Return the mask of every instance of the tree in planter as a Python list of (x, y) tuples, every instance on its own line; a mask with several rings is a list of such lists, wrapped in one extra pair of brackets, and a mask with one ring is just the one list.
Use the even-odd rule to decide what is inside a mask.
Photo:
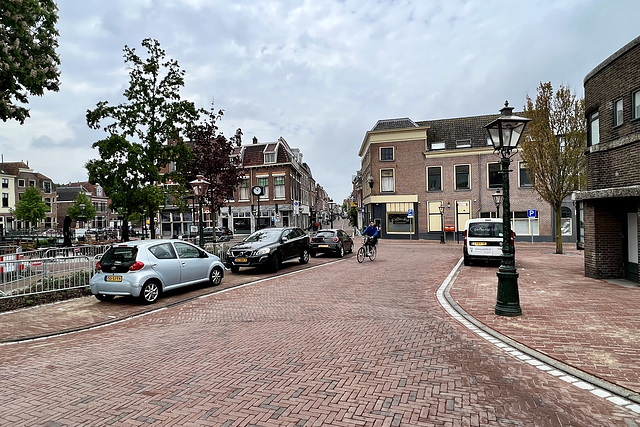
[(73, 220), (77, 222), (82, 221), (84, 225), (94, 219), (97, 211), (90, 199), (85, 193), (79, 193), (76, 198), (73, 204), (67, 209), (67, 213), (71, 218)]
[[(233, 137), (227, 139), (222, 133), (218, 133), (217, 121), (221, 119), (224, 110), (220, 110), (216, 113), (212, 105), (211, 110), (202, 110), (207, 119), (193, 127), (190, 131), (189, 147), (192, 152), (185, 170), (185, 176), (187, 184), (201, 174), (209, 183), (206, 199), (211, 212), (215, 213), (224, 205), (225, 201), (233, 197), (234, 191), (241, 182), (242, 169), (237, 158), (231, 156), (235, 145), (241, 146), (242, 131), (238, 129)], [(216, 236), (214, 231), (213, 235), (215, 240)]]
[(16, 204), (14, 214), (16, 219), (27, 222), (29, 226), (36, 226), (42, 220), (46, 218), (46, 213), (50, 211), (50, 207), (43, 201), (41, 192), (35, 187), (31, 186), (24, 192), (19, 202)]
[(527, 172), (532, 182), (534, 190), (539, 194), (541, 198), (550, 204), (554, 212), (555, 220), (556, 254), (563, 253), (561, 221), (562, 201), (584, 185), (586, 161), (585, 155), (587, 134), (585, 116), (584, 98), (578, 99), (571, 89), (563, 85), (554, 93), (551, 83), (540, 83), (535, 103), (528, 95), (524, 115), (532, 120), (529, 124), (521, 144), (522, 150), (521, 154), (527, 166)]
[[(101, 153), (103, 164), (96, 164), (92, 176), (90, 171), (90, 181), (99, 183), (108, 193), (115, 207), (135, 208), (135, 212), (143, 212), (150, 220), (151, 234), (155, 237), (154, 215), (166, 198), (161, 196), (163, 184), (184, 183), (184, 177), (177, 172), (189, 157), (189, 151), (179, 134), (200, 118), (194, 103), (180, 99), (179, 89), (184, 86), (184, 72), (175, 60), (165, 60), (165, 54), (157, 40), (144, 39), (141, 45), (147, 49), (148, 57), (144, 59), (137, 55), (135, 49), (124, 46), (125, 61), (130, 67), (130, 84), (123, 94), (128, 102), (111, 107), (106, 101), (99, 102), (94, 110), (88, 110), (86, 116), (88, 127), (98, 130), (105, 119), (111, 122), (102, 128), (110, 136), (93, 144)], [(126, 178), (117, 189), (115, 182), (106, 182), (114, 176), (103, 168), (107, 165), (115, 165), (120, 159), (125, 160), (126, 171), (119, 169), (119, 176)], [(115, 193), (119, 191), (136, 196), (128, 201)], [(122, 150), (126, 145), (134, 152), (127, 156)], [(176, 165), (165, 173), (161, 171), (168, 165)]]
[(29, 115), (29, 109), (19, 104), (28, 104), (28, 94), (42, 96), (45, 90), (58, 91), (60, 73), (57, 67), (61, 63), (56, 51), (58, 45), (57, 38), (59, 34), (56, 28), (58, 9), (54, 0), (23, 0), (21, 1), (3, 1), (0, 16), (0, 38), (3, 46), (0, 50), (0, 107), (0, 117), (3, 121), (16, 120), (22, 124)]

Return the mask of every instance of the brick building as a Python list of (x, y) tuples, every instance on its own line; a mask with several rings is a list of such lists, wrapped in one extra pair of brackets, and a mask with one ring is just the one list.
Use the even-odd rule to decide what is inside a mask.
[(85, 194), (96, 209), (96, 213), (95, 217), (88, 221), (77, 223), (72, 223), (72, 228), (85, 228), (102, 229), (116, 226), (117, 215), (109, 209), (110, 201), (100, 185), (90, 183), (85, 181), (65, 184), (57, 187), (57, 208), (56, 213), (58, 224), (64, 224), (64, 219), (67, 214), (68, 208), (74, 204), (77, 197), (80, 193)]
[[(444, 228), (447, 240), (461, 240), (461, 232), (467, 219), (479, 217), (496, 217), (499, 213), (491, 195), (501, 191), (500, 158), (494, 154), (484, 126), (499, 116), (499, 114), (416, 122), (408, 118), (379, 121), (365, 136), (360, 149), (362, 182), (361, 189), (365, 223), (372, 219), (381, 225), (382, 237), (405, 239), (440, 239)], [(553, 210), (534, 191), (527, 175), (526, 166), (518, 153), (512, 158), (511, 189), (511, 221), (518, 240), (553, 241)], [(575, 222), (572, 216), (572, 204), (563, 207), (563, 240), (575, 241)], [(440, 214), (440, 206), (444, 206), (444, 214)], [(536, 211), (532, 218), (528, 211)]]
[(13, 215), (15, 207), (28, 187), (36, 187), (41, 191), (42, 199), (50, 209), (45, 218), (40, 224), (29, 224), (29, 226), (47, 229), (59, 227), (56, 218), (56, 190), (55, 186), (50, 178), (30, 168), (28, 164), (23, 162), (3, 162), (0, 163), (1, 194), (0, 207), (0, 230), (6, 231), (19, 230), (26, 228), (27, 224), (17, 220)]
[(574, 194), (574, 199), (582, 206), (583, 238), (585, 254), (585, 275), (594, 278), (625, 278), (638, 283), (638, 213), (640, 209), (640, 114), (640, 36), (616, 52), (590, 72), (584, 79), (585, 97), (585, 112), (588, 123), (587, 184), (586, 190)]

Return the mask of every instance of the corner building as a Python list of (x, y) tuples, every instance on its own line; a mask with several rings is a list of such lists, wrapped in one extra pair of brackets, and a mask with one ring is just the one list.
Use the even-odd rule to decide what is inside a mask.
[(585, 252), (585, 276), (602, 279), (613, 278), (623, 278), (638, 283), (638, 215), (640, 208), (640, 122), (640, 36), (613, 54), (589, 73), (584, 79), (585, 99), (585, 113), (588, 124), (587, 175), (587, 190), (574, 193), (573, 197), (581, 207), (580, 213), (583, 231), (581, 235)]
[[(484, 126), (500, 115), (494, 114), (478, 116), (415, 122), (409, 118), (381, 120), (366, 134), (360, 148), (362, 186), (362, 213), (365, 223), (372, 220), (381, 225), (382, 238), (440, 240), (444, 231), (446, 242), (462, 241), (465, 222), (470, 218), (503, 216), (502, 206), (496, 207), (492, 195), (501, 189), (500, 158), (495, 155)], [(553, 241), (554, 214), (550, 206), (535, 193), (527, 174), (526, 164), (517, 152), (512, 158), (510, 178), (511, 211), (509, 216), (518, 241)], [(575, 223), (572, 213), (572, 204), (569, 200), (562, 210), (563, 241), (575, 241)], [(440, 213), (441, 205), (445, 209)]]

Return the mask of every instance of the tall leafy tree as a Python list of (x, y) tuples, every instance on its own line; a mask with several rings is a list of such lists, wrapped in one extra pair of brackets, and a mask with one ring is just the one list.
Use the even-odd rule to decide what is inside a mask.
[(555, 94), (551, 82), (539, 84), (535, 101), (528, 96), (524, 115), (532, 120), (527, 128), (527, 132), (522, 143), (522, 156), (526, 163), (529, 176), (533, 183), (533, 187), (540, 197), (551, 205), (555, 216), (555, 231), (556, 253), (561, 254), (563, 250), (562, 242), (561, 211), (563, 200), (584, 185), (585, 179), (586, 122), (584, 116), (584, 98), (579, 99), (569, 87), (561, 85)]
[(35, 226), (46, 217), (46, 213), (50, 211), (50, 207), (43, 201), (41, 192), (35, 187), (31, 186), (26, 189), (19, 202), (16, 204), (14, 213), (15, 217), (19, 220), (28, 222), (30, 226)]
[(59, 91), (59, 68), (60, 60), (56, 52), (58, 32), (56, 25), (58, 17), (58, 8), (54, 0), (23, 0), (19, 1), (3, 0), (0, 5), (0, 117), (3, 121), (16, 120), (23, 124), (30, 111), (23, 105), (28, 103), (28, 95), (42, 96), (45, 90)]
[[(165, 198), (162, 194), (163, 183), (183, 183), (184, 177), (177, 172), (189, 156), (189, 151), (181, 137), (182, 133), (194, 122), (198, 120), (199, 114), (193, 103), (181, 99), (179, 91), (184, 85), (185, 71), (181, 70), (177, 61), (165, 58), (166, 54), (157, 40), (144, 39), (141, 45), (147, 49), (147, 58), (140, 57), (132, 47), (124, 46), (125, 63), (130, 67), (130, 83), (124, 94), (127, 102), (112, 106), (105, 101), (99, 102), (94, 110), (88, 110), (86, 116), (88, 126), (97, 130), (105, 122), (103, 129), (110, 136), (93, 144), (101, 153), (103, 164), (93, 163), (90, 181), (99, 183), (108, 191), (117, 190), (117, 184), (114, 180), (120, 180), (120, 189), (126, 188), (129, 201), (114, 202), (115, 206), (128, 205), (130, 209), (132, 201), (139, 203), (137, 211), (142, 211), (150, 220), (152, 237), (155, 237), (154, 217)], [(117, 169), (119, 174), (116, 178), (105, 166), (110, 165), (115, 168), (119, 160), (126, 159), (125, 165)], [(179, 165), (166, 173), (161, 172), (169, 163)], [(121, 199), (115, 192), (107, 193), (112, 201)]]
[(185, 176), (188, 182), (195, 179), (197, 175), (201, 175), (210, 183), (206, 197), (207, 202), (212, 213), (217, 212), (220, 207), (224, 206), (225, 201), (231, 198), (235, 189), (241, 182), (242, 169), (239, 163), (239, 159), (231, 156), (235, 145), (241, 145), (242, 132), (239, 128), (233, 137), (227, 139), (223, 134), (218, 132), (217, 122), (224, 114), (223, 109), (216, 112), (212, 105), (211, 110), (202, 110), (206, 118), (191, 129), (189, 146), (192, 154), (185, 170)]
[(97, 210), (87, 195), (83, 193), (79, 193), (71, 206), (67, 209), (67, 213), (73, 221), (78, 221), (89, 222), (95, 218)]

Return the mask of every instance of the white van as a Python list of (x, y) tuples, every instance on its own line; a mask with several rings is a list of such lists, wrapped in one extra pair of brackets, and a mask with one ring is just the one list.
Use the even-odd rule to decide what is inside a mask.
[[(463, 249), (464, 265), (469, 266), (472, 260), (495, 261), (500, 261), (502, 256), (503, 230), (502, 218), (475, 218), (466, 221), (464, 231), (464, 242)], [(512, 230), (511, 235), (511, 245), (513, 245), (515, 235)]]

